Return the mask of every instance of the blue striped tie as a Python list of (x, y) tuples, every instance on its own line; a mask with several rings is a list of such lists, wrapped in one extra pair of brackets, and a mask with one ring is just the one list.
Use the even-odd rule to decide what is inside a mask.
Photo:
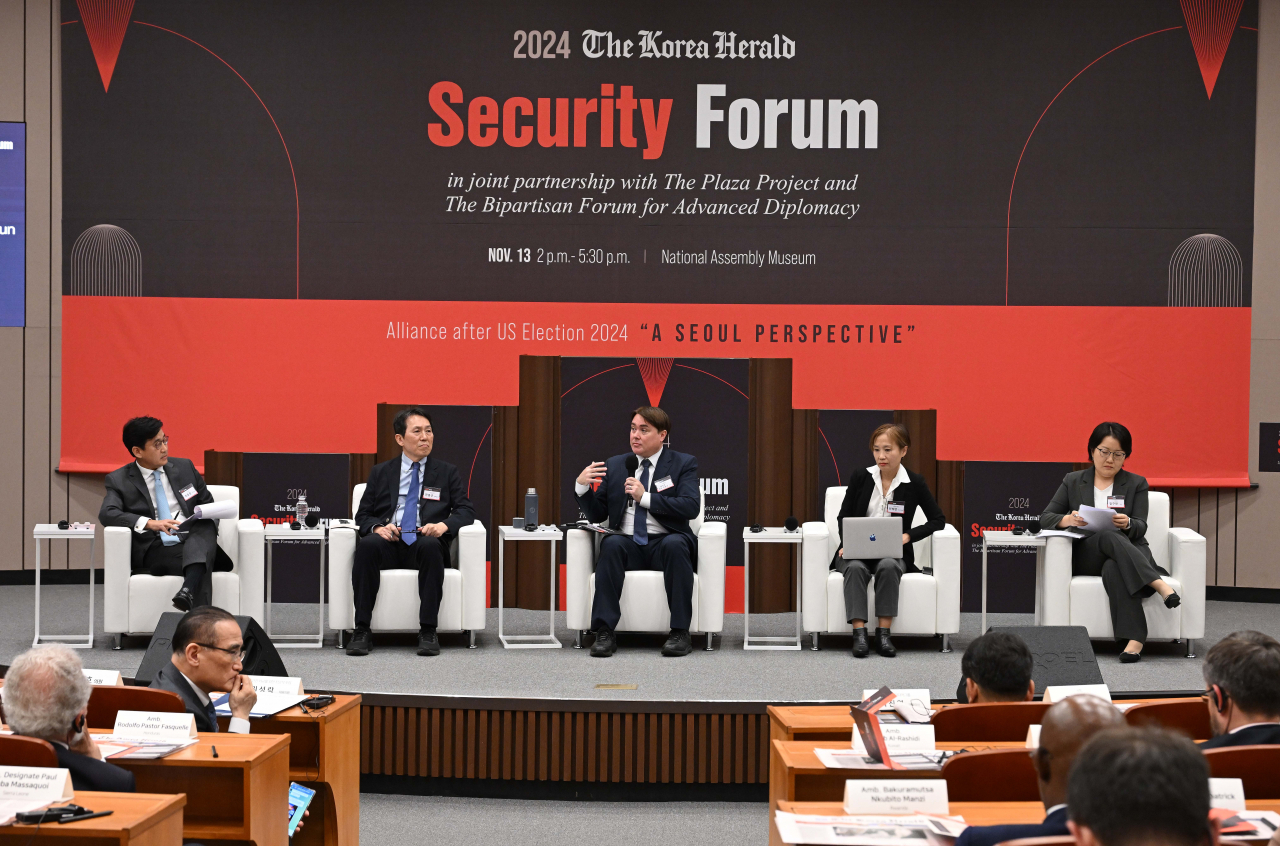
[[(633, 525), (633, 541), (639, 545), (647, 545), (648, 541), (647, 526), (647, 509), (643, 507), (637, 501), (635, 509)], [(643, 459), (642, 464), (643, 469), (639, 479), (641, 484), (647, 491), (649, 482), (650, 459)]]
[(420, 487), (418, 468), (418, 462), (414, 462), (410, 467), (411, 476), (409, 486), (404, 505), (404, 509), (401, 522), (401, 539), (408, 545), (414, 544), (417, 538), (418, 518), (418, 502)]

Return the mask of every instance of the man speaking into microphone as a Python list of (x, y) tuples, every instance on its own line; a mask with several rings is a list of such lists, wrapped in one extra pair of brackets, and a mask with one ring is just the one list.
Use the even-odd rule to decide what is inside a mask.
[(592, 618), (595, 640), (590, 652), (593, 657), (610, 657), (616, 650), (615, 630), (620, 617), (620, 599), (627, 570), (662, 570), (671, 617), (671, 632), (661, 651), (664, 656), (685, 656), (692, 650), (689, 629), (692, 616), (693, 575), (697, 559), (697, 540), (688, 522), (698, 516), (701, 505), (696, 458), (663, 447), (670, 430), (670, 417), (660, 408), (642, 405), (632, 413), (630, 425), (630, 452), (588, 465), (576, 479), (576, 500), (589, 521), (598, 522), (608, 519), (608, 528), (622, 533), (603, 537), (596, 566)]

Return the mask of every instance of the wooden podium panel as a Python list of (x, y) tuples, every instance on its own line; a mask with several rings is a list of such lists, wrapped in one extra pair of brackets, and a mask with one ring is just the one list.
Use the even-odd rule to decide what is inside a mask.
[(67, 824), (17, 825), (0, 827), (0, 846), (25, 846), (36, 840), (49, 840), (63, 846), (178, 846), (183, 842), (183, 810), (187, 798), (181, 794), (120, 793), (76, 791), (70, 802), (95, 811), (113, 811), (111, 815)]

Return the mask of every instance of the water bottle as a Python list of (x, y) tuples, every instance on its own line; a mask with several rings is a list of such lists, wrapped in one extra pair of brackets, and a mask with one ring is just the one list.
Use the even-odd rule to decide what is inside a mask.
[(538, 496), (535, 488), (528, 488), (525, 499), (525, 528), (529, 531), (536, 531), (538, 524)]
[(295, 505), (295, 518), (298, 523), (305, 525), (305, 521), (309, 511), (309, 507), (306, 498), (305, 493), (301, 493)]

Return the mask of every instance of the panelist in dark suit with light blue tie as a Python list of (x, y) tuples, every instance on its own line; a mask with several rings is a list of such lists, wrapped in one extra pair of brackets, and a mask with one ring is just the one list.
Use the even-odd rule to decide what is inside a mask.
[(419, 618), (418, 655), (438, 656), (440, 649), (436, 631), (449, 547), (460, 529), (475, 522), (476, 516), (456, 466), (430, 456), (435, 439), (429, 412), (418, 405), (402, 410), (393, 420), (394, 435), (403, 452), (401, 456), (373, 466), (355, 518), (361, 536), (356, 547), (352, 571), (355, 612), (355, 629), (346, 654), (364, 656), (372, 650), (371, 619), (380, 585), (380, 571), (388, 569), (418, 570)]
[(596, 636), (590, 655), (609, 658), (616, 650), (615, 629), (621, 616), (620, 601), (627, 570), (662, 570), (671, 617), (671, 631), (661, 653), (666, 656), (685, 656), (692, 650), (689, 631), (692, 615), (693, 576), (697, 559), (697, 539), (688, 523), (700, 513), (701, 503), (696, 458), (663, 447), (671, 427), (669, 415), (659, 408), (644, 405), (633, 412), (630, 425), (630, 453), (590, 464), (577, 478), (576, 499), (587, 519), (593, 522), (608, 520), (608, 528), (622, 533), (603, 537), (596, 565), (592, 623)]
[(1037, 772), (1039, 792), (1046, 811), (1046, 818), (1039, 824), (1014, 824), (987, 826), (969, 826), (957, 838), (955, 846), (990, 846), (1016, 839), (1067, 835), (1069, 772), (1078, 753), (1087, 741), (1102, 730), (1126, 725), (1123, 716), (1111, 703), (1090, 695), (1076, 695), (1055, 704), (1045, 712), (1042, 722), (1038, 748), (1032, 752), (1033, 764)]

